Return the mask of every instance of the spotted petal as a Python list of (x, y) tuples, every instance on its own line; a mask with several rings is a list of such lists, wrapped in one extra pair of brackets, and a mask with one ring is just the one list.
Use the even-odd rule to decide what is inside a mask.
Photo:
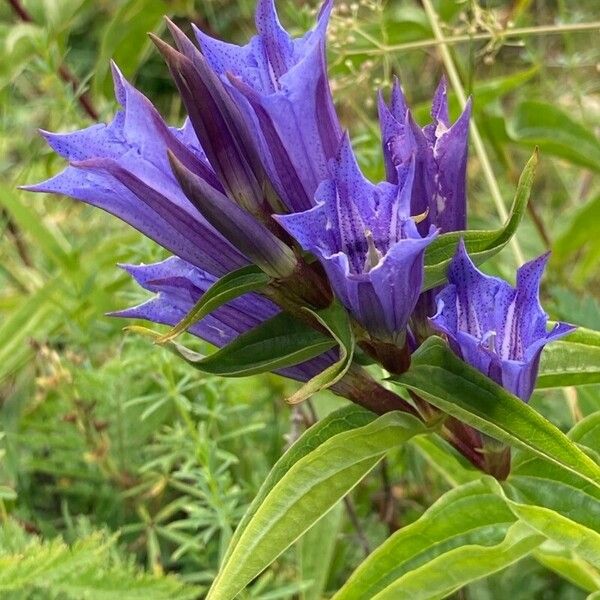
[(414, 162), (406, 169), (400, 169), (397, 185), (385, 182), (375, 185), (366, 180), (360, 171), (346, 135), (341, 142), (337, 157), (330, 164), (331, 178), (322, 182), (316, 194), (317, 206), (302, 213), (278, 216), (277, 220), (300, 244), (304, 249), (315, 254), (324, 267), (334, 291), (343, 304), (374, 338), (396, 342), (402, 340), (408, 320), (417, 300), (423, 277), (423, 262), (425, 249), (436, 235), (435, 229), (422, 238), (409, 214), (410, 192), (414, 175)]
[(240, 47), (215, 40), (198, 30), (196, 34), (204, 56), (213, 69), (228, 85), (239, 106), (246, 108), (248, 119), (252, 122), (271, 181), (287, 208), (294, 211), (306, 210), (313, 205), (313, 196), (320, 182), (327, 177), (327, 162), (335, 155), (341, 134), (328, 83), (325, 56), (325, 33), (333, 2), (328, 0), (323, 5), (314, 29), (301, 38), (293, 39), (282, 27), (277, 16), (273, 0), (262, 0), (258, 3), (256, 19), (258, 33), (246, 46)]
[[(142, 319), (157, 323), (173, 326), (182, 320), (199, 300), (209, 287), (215, 283), (215, 277), (176, 257), (172, 257), (161, 262), (148, 265), (123, 265), (124, 269), (132, 276), (141, 287), (155, 294), (152, 298), (136, 306), (113, 313), (112, 316), (133, 319)], [(218, 347), (223, 347), (241, 334), (255, 327), (279, 312), (279, 308), (265, 298), (256, 294), (248, 293), (229, 302), (190, 327), (190, 333)], [(306, 381), (322, 371), (337, 360), (335, 352), (331, 351), (309, 361), (281, 370), (279, 374), (301, 381)]]
[(484, 275), (473, 265), (462, 241), (448, 271), (449, 284), (437, 295), (437, 313), (429, 320), (435, 328), (446, 335), (453, 350), (467, 362), (492, 378), (524, 401), (528, 401), (534, 389), (541, 352), (546, 344), (565, 335), (574, 329), (571, 325), (559, 323), (552, 331), (547, 332), (548, 317), (541, 307), (539, 299), (539, 283), (549, 255), (544, 255), (522, 266), (517, 273), (517, 284), (515, 288), (499, 278)]

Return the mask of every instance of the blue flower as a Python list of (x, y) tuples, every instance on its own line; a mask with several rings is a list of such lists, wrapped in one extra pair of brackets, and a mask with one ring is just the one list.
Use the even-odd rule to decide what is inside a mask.
[(315, 28), (299, 38), (293, 39), (279, 22), (273, 0), (258, 0), (256, 12), (257, 33), (246, 46), (238, 46), (213, 39), (199, 30), (195, 31), (204, 58), (210, 67), (220, 76), (251, 120), (271, 182), (287, 208), (293, 212), (305, 210), (313, 206), (313, 196), (320, 182), (327, 177), (328, 160), (335, 156), (342, 134), (335, 110), (327, 76), (325, 49), (326, 30), (334, 0), (325, 0), (320, 10)]
[(276, 216), (278, 222), (298, 241), (302, 248), (315, 254), (323, 266), (335, 293), (344, 305), (374, 339), (403, 345), (406, 326), (419, 294), (423, 278), (424, 251), (437, 234), (434, 227), (424, 238), (419, 234), (415, 221), (410, 215), (410, 198), (414, 174), (414, 163), (399, 168), (396, 184), (385, 182), (375, 185), (366, 180), (358, 167), (348, 137), (344, 136), (336, 158), (330, 162), (330, 177), (320, 184), (315, 197), (317, 205), (306, 212)]
[[(152, 322), (173, 326), (180, 322), (192, 309), (209, 287), (217, 281), (216, 277), (177, 257), (171, 257), (161, 262), (147, 265), (122, 265), (123, 269), (129, 273), (141, 287), (155, 294), (150, 299), (136, 306), (112, 313), (116, 317), (147, 320)], [(219, 347), (223, 347), (242, 334), (259, 325), (279, 312), (279, 308), (269, 300), (257, 294), (249, 293), (227, 303), (191, 326), (189, 333)], [(386, 392), (379, 386), (359, 367), (353, 366), (347, 376), (334, 385), (332, 391), (361, 403), (368, 393), (386, 397)], [(331, 350), (308, 361), (279, 370), (278, 374), (299, 381), (307, 381), (339, 360), (335, 350)], [(393, 395), (387, 394), (388, 401), (397, 400)]]
[(575, 329), (572, 325), (559, 323), (548, 333), (547, 328), (548, 317), (540, 305), (539, 296), (539, 285), (549, 254), (544, 255), (523, 265), (517, 272), (517, 281), (515, 289), (501, 279), (485, 275), (474, 266), (462, 241), (448, 271), (449, 284), (437, 295), (437, 313), (429, 320), (434, 328), (446, 335), (453, 352), (527, 403), (535, 387), (541, 352), (546, 344), (567, 334)]
[(418, 229), (424, 234), (432, 223), (443, 233), (466, 229), (466, 171), (468, 148), (468, 132), (471, 109), (470, 99), (460, 118), (452, 125), (449, 118), (446, 82), (443, 78), (435, 93), (431, 113), (433, 121), (422, 129), (416, 124), (403, 96), (398, 79), (394, 83), (390, 104), (386, 104), (380, 92), (378, 104), (383, 148), (387, 177), (390, 182), (396, 182), (397, 167), (407, 163), (415, 157), (415, 177), (411, 200), (411, 211), (415, 214), (428, 213)]

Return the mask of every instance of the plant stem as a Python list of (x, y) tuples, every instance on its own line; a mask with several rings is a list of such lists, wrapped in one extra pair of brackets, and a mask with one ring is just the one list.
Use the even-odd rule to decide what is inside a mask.
[(504, 39), (529, 36), (555, 35), (570, 32), (578, 32), (600, 30), (600, 21), (581, 23), (505, 29), (500, 31), (458, 35), (445, 37), (441, 39), (436, 38), (393, 45), (388, 45), (377, 43), (373, 49), (357, 49), (344, 53), (348, 55), (356, 54), (367, 55), (375, 55), (401, 51), (425, 49), (443, 45), (453, 45), (475, 41), (486, 40)]
[(364, 552), (366, 558), (369, 556), (371, 552), (369, 543), (360, 521), (356, 513), (353, 502), (349, 496), (345, 496), (343, 500), (347, 513), (353, 526), (356, 531), (358, 538)]

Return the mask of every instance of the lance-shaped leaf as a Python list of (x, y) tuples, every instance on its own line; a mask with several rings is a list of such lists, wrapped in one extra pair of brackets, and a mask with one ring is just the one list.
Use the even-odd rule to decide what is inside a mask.
[(315, 450), (330, 438), (338, 434), (362, 427), (374, 421), (378, 417), (373, 413), (352, 403), (330, 413), (327, 417), (320, 420), (303, 433), (300, 437), (285, 453), (276, 463), (269, 473), (257, 494), (246, 511), (234, 533), (227, 551), (223, 559), (223, 565), (227, 560), (256, 512), (270, 492), (291, 468), (297, 462)]
[(583, 328), (579, 328), (563, 339), (559, 340), (548, 346), (542, 355), (539, 374), (536, 387), (539, 389), (600, 383), (600, 333), (595, 331)]
[[(600, 567), (600, 495), (597, 489), (589, 487), (591, 493), (587, 493), (570, 485), (547, 478), (539, 472), (534, 476), (521, 476), (511, 477), (510, 482), (503, 487), (496, 481), (488, 481), (492, 490), (501, 497), (516, 516), (541, 534), (573, 551), (596, 567)], [(540, 465), (542, 474), (545, 469)]]
[(428, 463), (432, 469), (436, 471), (447, 481), (449, 485), (455, 487), (481, 478), (481, 472), (472, 465), (448, 443), (440, 437), (436, 436), (428, 436), (424, 437), (418, 437), (411, 441), (411, 445), (417, 448), (419, 452)]
[[(335, 506), (309, 529), (296, 544), (297, 550), (299, 575), (303, 582), (310, 582), (310, 587), (303, 592), (300, 600), (320, 600), (324, 597), (329, 576), (336, 565), (335, 560), (335, 550), (338, 540), (338, 536), (344, 521), (345, 505), (339, 501)], [(315, 552), (316, 547), (319, 551)]]
[(600, 589), (600, 572), (593, 567), (574, 553), (552, 543), (549, 543), (547, 548), (543, 545), (534, 551), (533, 555), (538, 562), (548, 569), (559, 575), (560, 577), (589, 592)]
[[(230, 196), (247, 209), (256, 214), (264, 212), (262, 183), (264, 179), (259, 162), (252, 150), (253, 144), (239, 112), (219, 79), (208, 67), (198, 51), (182, 32), (172, 25), (171, 29), (178, 43), (185, 53), (179, 52), (154, 35), (150, 34), (153, 41), (165, 59), (175, 83), (178, 88), (192, 124), (205, 153), (218, 178)], [(190, 58), (193, 54), (194, 62)]]
[[(600, 490), (582, 478), (541, 459), (533, 457), (522, 457), (516, 462), (509, 480), (502, 486), (493, 482), (488, 482), (489, 488), (500, 496), (516, 516), (544, 535), (593, 565), (600, 568)], [(579, 423), (569, 432), (568, 437), (583, 448), (591, 456), (600, 457), (600, 413), (594, 413)]]
[(339, 303), (335, 302), (326, 309), (317, 312), (306, 309), (320, 324), (327, 329), (339, 347), (339, 360), (314, 377), (305, 384), (286, 401), (293, 405), (302, 402), (318, 391), (329, 388), (340, 380), (347, 372), (352, 362), (355, 344), (355, 340), (349, 318), (343, 307)]
[[(203, 372), (228, 377), (240, 377), (284, 369), (313, 359), (335, 346), (336, 341), (286, 313), (280, 313), (250, 330), (242, 334), (226, 346), (208, 356), (204, 356), (174, 342), (167, 342), (166, 347), (185, 359), (192, 366)], [(158, 333), (143, 327), (132, 326), (127, 329), (150, 337), (156, 341), (161, 337)]]
[(172, 340), (184, 331), (224, 304), (247, 293), (263, 289), (268, 285), (270, 278), (254, 264), (237, 270), (226, 275), (217, 281), (205, 292), (187, 315), (175, 326), (162, 336), (156, 340), (156, 343), (162, 344)]
[(231, 600), (255, 577), (327, 512), (365, 476), (390, 449), (403, 443), (412, 437), (426, 432), (425, 426), (412, 416), (393, 411), (364, 426), (333, 436), (295, 463), (268, 493), (229, 552), (207, 596), (207, 600)]
[(481, 264), (502, 250), (508, 243), (516, 231), (525, 213), (534, 179), (538, 158), (537, 149), (526, 165), (521, 175), (509, 217), (506, 223), (498, 229), (492, 230), (476, 230), (460, 231), (442, 234), (429, 245), (425, 252), (424, 280), (421, 290), (425, 291), (440, 285), (446, 281), (446, 272), (449, 265), (456, 252), (459, 241), (462, 239), (473, 262), (477, 265)]
[(587, 455), (562, 432), (534, 410), (487, 377), (458, 358), (441, 339), (434, 336), (428, 339), (413, 355), (410, 369), (395, 380), (442, 410), (477, 429), (503, 442), (532, 452), (584, 478), (595, 486), (600, 488), (600, 466)]
[(600, 456), (600, 412), (595, 412), (577, 423), (570, 431), (568, 435), (571, 439), (579, 444), (584, 445), (588, 449)]
[(292, 250), (252, 215), (186, 168), (173, 154), (168, 153), (174, 173), (187, 197), (211, 225), (269, 275), (275, 278), (285, 278), (293, 273), (297, 262)]
[(446, 493), (416, 521), (395, 533), (380, 546), (359, 566), (339, 592), (334, 596), (334, 600), (400, 600), (442, 598), (471, 581), (488, 575), (515, 562), (540, 544), (545, 538), (527, 528), (513, 529), (517, 520), (505, 504), (480, 481), (474, 481)]

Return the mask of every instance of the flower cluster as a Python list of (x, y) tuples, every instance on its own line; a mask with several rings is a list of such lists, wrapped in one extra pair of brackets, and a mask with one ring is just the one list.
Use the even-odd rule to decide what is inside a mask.
[[(116, 66), (112, 65), (116, 96), (122, 108), (109, 123), (66, 134), (43, 133), (51, 147), (70, 162), (66, 169), (54, 177), (27, 189), (71, 196), (115, 214), (171, 252), (174, 256), (158, 264), (124, 267), (142, 287), (156, 294), (151, 300), (116, 315), (173, 325), (181, 321), (213, 283), (223, 276), (249, 264), (258, 265), (272, 280), (269, 293), (246, 293), (191, 326), (190, 332), (220, 347), (283, 310), (324, 308), (335, 295), (351, 316), (358, 344), (371, 358), (410, 353), (423, 339), (414, 330), (425, 322), (446, 335), (454, 352), (526, 401), (533, 390), (540, 353), (545, 343), (571, 330), (563, 324), (546, 334), (546, 317), (538, 303), (538, 286), (545, 258), (527, 264), (519, 271), (516, 290), (475, 270), (462, 244), (448, 273), (449, 286), (422, 294), (425, 251), (439, 234), (466, 229), (466, 174), (470, 102), (455, 123), (450, 122), (446, 84), (443, 80), (434, 95), (430, 123), (422, 128), (415, 123), (397, 80), (388, 104), (380, 93), (378, 103), (386, 181), (374, 185), (362, 175), (348, 137), (338, 120), (327, 76), (325, 37), (334, 0), (325, 0), (313, 29), (300, 38), (292, 38), (279, 22), (273, 0), (258, 0), (255, 35), (245, 47), (226, 43), (195, 30), (195, 43), (168, 21), (175, 46), (153, 37), (171, 72), (189, 117), (180, 129), (168, 126), (148, 99), (126, 81)], [(336, 361), (335, 352), (329, 352), (282, 372), (290, 377), (306, 381)], [(336, 392), (352, 396), (369, 378), (358, 367), (337, 384)], [(387, 367), (408, 364), (396, 358), (380, 361)]]

